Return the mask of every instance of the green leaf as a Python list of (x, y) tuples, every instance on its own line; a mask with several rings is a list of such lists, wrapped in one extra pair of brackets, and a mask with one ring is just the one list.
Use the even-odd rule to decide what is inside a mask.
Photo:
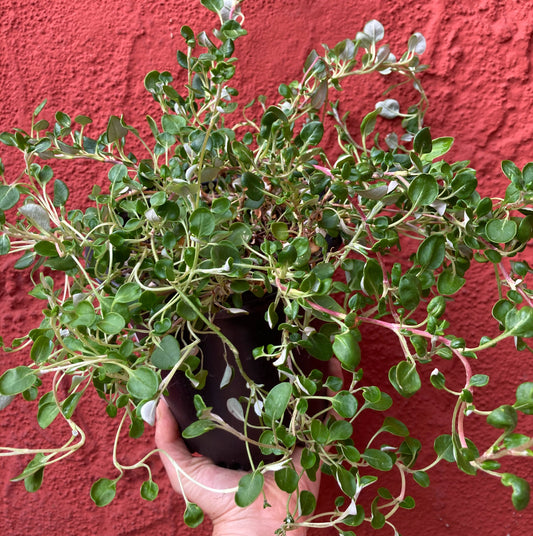
[(533, 307), (528, 306), (524, 306), (520, 309), (514, 308), (508, 311), (505, 316), (505, 327), (509, 334), (520, 337), (527, 337), (525, 338), (533, 337)]
[(119, 314), (115, 312), (109, 312), (102, 317), (97, 323), (98, 328), (105, 333), (109, 335), (115, 335), (121, 332), (125, 328), (126, 323), (123, 317)]
[(316, 507), (316, 499), (314, 495), (310, 491), (306, 490), (302, 490), (299, 495), (298, 500), (299, 511), (301, 512), (302, 516), (308, 516), (312, 514)]
[(91, 498), (97, 506), (102, 507), (108, 505), (114, 498), (116, 494), (116, 481), (104, 478), (101, 478), (94, 483), (91, 488), (90, 494)]
[(186, 126), (187, 122), (183, 116), (177, 115), (168, 115), (166, 114), (162, 116), (161, 120), (163, 131), (169, 134), (174, 135), (179, 135), (182, 129)]
[(55, 113), (55, 117), (56, 121), (63, 127), (70, 127), (71, 125), (71, 119), (66, 113), (59, 111)]
[(378, 505), (378, 496), (372, 501), (371, 508), (371, 525), (373, 529), (378, 530), (384, 527), (386, 520), (385, 515), (379, 510)]
[(254, 201), (259, 201), (263, 199), (265, 186), (261, 178), (257, 175), (253, 173), (249, 172), (244, 172), (241, 177), (241, 182), (242, 186), (246, 189), (247, 196)]
[(57, 178), (54, 182), (53, 191), (54, 189), (53, 204), (56, 207), (60, 207), (65, 205), (68, 199), (69, 195), (69, 190), (67, 185), (62, 181)]
[(129, 393), (134, 397), (141, 400), (148, 400), (154, 398), (158, 392), (159, 384), (159, 379), (157, 374), (150, 368), (144, 366), (137, 369), (130, 371), (128, 381), (126, 386)]
[(511, 241), (516, 236), (518, 229), (516, 222), (512, 220), (491, 219), (487, 224), (485, 230), (489, 240), (495, 243), (506, 243)]
[(446, 299), (442, 296), (435, 296), (428, 304), (427, 309), (427, 313), (432, 316), (436, 318), (440, 318), (445, 311), (446, 305)]
[(66, 419), (71, 419), (72, 416), (84, 392), (76, 392), (71, 394), (62, 402), (61, 407), (61, 411), (63, 415)]
[(396, 436), (403, 437), (408, 437), (409, 433), (407, 426), (400, 421), (392, 417), (389, 416), (384, 419), (384, 422), (380, 430), (386, 432), (390, 433)]
[(511, 486), (513, 490), (512, 495), (512, 503), (516, 510), (523, 510), (529, 504), (530, 494), (530, 486), (527, 481), (513, 474), (503, 472), (501, 481), (504, 486)]
[(140, 297), (143, 291), (137, 283), (133, 282), (129, 282), (122, 285), (117, 291), (114, 297), (113, 301), (116, 303), (129, 303), (136, 302)]
[(398, 454), (400, 459), (402, 463), (408, 467), (412, 466), (416, 460), (420, 451), (422, 446), (420, 441), (414, 438), (410, 437), (406, 437), (398, 449)]
[(189, 439), (194, 438), (200, 436), (216, 427), (215, 423), (206, 419), (201, 419), (192, 423), (184, 429), (182, 433), (182, 437)]
[(42, 186), (43, 185), (48, 184), (48, 182), (52, 180), (52, 178), (54, 175), (54, 171), (50, 166), (46, 165), (44, 165), (39, 171), (37, 175), (37, 177)]
[(371, 448), (366, 450), (361, 456), (371, 467), (380, 471), (387, 471), (391, 470), (394, 464), (392, 458), (386, 453), (380, 450)]
[(92, 123), (93, 121), (90, 117), (83, 115), (77, 115), (74, 119), (75, 122), (82, 126), (86, 126)]
[(489, 381), (489, 377), (488, 375), (480, 374), (476, 374), (471, 377), (469, 384), (469, 386), (476, 387), (482, 387), (487, 385)]
[(324, 134), (324, 128), (322, 122), (318, 121), (312, 121), (305, 124), (300, 133), (300, 137), (304, 145), (317, 145), (321, 141)]
[(317, 460), (317, 457), (315, 453), (314, 453), (310, 450), (306, 448), (304, 448), (303, 450), (302, 448), (301, 460), (300, 460), (302, 468), (307, 469), (305, 470), (310, 469), (314, 467)]
[(50, 356), (54, 348), (54, 345), (51, 339), (50, 339), (44, 335), (42, 335), (37, 338), (33, 344), (30, 352), (30, 356), (33, 361), (38, 364), (43, 362), (47, 360)]
[(533, 382), (525, 382), (518, 386), (516, 393), (516, 403), (512, 406), (519, 411), (525, 414), (529, 415), (533, 415)]
[(467, 439), (467, 447), (462, 447), (460, 443), (458, 435), (455, 433), (452, 437), (453, 449), (455, 461), (459, 469), (460, 469), (467, 474), (475, 475), (478, 469), (471, 463), (479, 454), (474, 444)]
[(123, 164), (116, 164), (110, 168), (108, 172), (108, 177), (111, 183), (115, 183), (120, 182), (127, 178), (128, 174), (127, 167)]
[(137, 438), (141, 437), (144, 432), (144, 421), (142, 418), (132, 417), (129, 429), (129, 437), (136, 438)]
[(360, 364), (361, 354), (357, 334), (353, 331), (346, 331), (346, 332), (335, 335), (332, 347), (335, 355), (345, 370), (352, 371)]
[(76, 316), (75, 320), (71, 323), (74, 327), (81, 326), (91, 328), (96, 320), (97, 316), (93, 305), (89, 301), (83, 300), (78, 303), (75, 308), (75, 312)]
[(267, 139), (270, 134), (272, 127), (276, 121), (280, 121), (286, 129), (288, 125), (288, 120), (286, 116), (281, 109), (275, 106), (270, 106), (265, 112), (261, 120), (261, 129), (260, 134)]
[(380, 298), (383, 292), (383, 271), (378, 261), (370, 257), (365, 264), (363, 271), (363, 286), (367, 294)]
[(35, 255), (32, 251), (28, 251), (23, 255), (15, 262), (14, 267), (16, 269), (23, 269), (27, 268), (32, 265), (35, 259)]
[(430, 376), (430, 381), (433, 386), (438, 389), (444, 389), (445, 387), (445, 377), (439, 370), (433, 372)]
[(170, 335), (166, 335), (161, 341), (159, 345), (155, 348), (151, 356), (151, 361), (153, 365), (162, 370), (171, 370), (180, 359), (180, 345), (174, 336)]
[(522, 174), (524, 186), (526, 190), (531, 191), (533, 187), (533, 162), (529, 162), (529, 163), (525, 165), (522, 171)]
[(193, 235), (200, 238), (209, 236), (214, 232), (216, 221), (214, 216), (208, 208), (204, 207), (200, 207), (193, 212), (190, 217), (190, 230)]
[(204, 518), (204, 514), (202, 509), (195, 503), (187, 502), (185, 511), (183, 516), (185, 524), (190, 527), (195, 528), (199, 526), (203, 522)]
[(311, 97), (311, 101), (310, 103), (313, 108), (317, 109), (321, 108), (325, 101), (328, 95), (328, 79), (321, 80), (321, 81)]
[(282, 241), (286, 241), (289, 237), (289, 230), (287, 224), (284, 222), (273, 222), (271, 225), (271, 232), (275, 238)]
[(23, 480), (29, 476), (34, 474), (44, 468), (46, 462), (50, 456), (46, 456), (41, 453), (37, 453), (34, 457), (27, 465), (22, 472), (17, 476), (11, 479), (12, 482), (17, 482)]
[(227, 240), (223, 240), (217, 244), (213, 245), (210, 252), (211, 259), (214, 267), (221, 268), (225, 266), (231, 266), (227, 263), (231, 261), (231, 263), (240, 261), (240, 253), (237, 247)]
[(439, 187), (437, 181), (432, 175), (426, 174), (421, 174), (414, 179), (409, 186), (408, 194), (414, 206), (418, 207), (431, 204), (437, 197), (439, 193)]
[(502, 324), (505, 325), (505, 318), (508, 312), (514, 308), (512, 303), (505, 299), (499, 299), (495, 304), (492, 309), (492, 316)]
[(25, 489), (29, 492), (34, 492), (40, 489), (43, 479), (44, 467), (40, 467), (36, 472), (31, 475), (27, 476), (24, 480)]
[(352, 436), (353, 432), (353, 428), (350, 422), (343, 420), (334, 421), (329, 425), (328, 432), (328, 444), (336, 441), (344, 441), (348, 439)]
[(257, 499), (263, 488), (264, 482), (264, 478), (262, 474), (258, 472), (254, 472), (245, 475), (239, 480), (238, 489), (235, 495), (235, 503), (240, 507), (246, 507), (252, 504)]
[(501, 164), (502, 171), (506, 176), (514, 185), (518, 186), (520, 183), (522, 178), (522, 174), (519, 168), (513, 162), (508, 160), (504, 160)]
[[(222, 40), (234, 40), (241, 36), (246, 35), (247, 31), (243, 29), (239, 22), (233, 19), (231, 19), (224, 22), (220, 28), (220, 32)], [(228, 67), (228, 73), (234, 73), (234, 67), (227, 64), (222, 64)], [(222, 62), (219, 62), (217, 66), (220, 68)], [(226, 79), (231, 78), (232, 74), (229, 77), (226, 73)], [(213, 69), (213, 72), (216, 73), (218, 69)]]
[(298, 473), (290, 467), (285, 467), (275, 472), (275, 481), (279, 489), (283, 490), (287, 493), (292, 493), (297, 490), (299, 479)]
[(10, 240), (8, 236), (4, 234), (0, 236), (0, 255), (5, 255), (9, 253), (11, 246)]
[(434, 442), (434, 449), (437, 455), (441, 458), (451, 463), (455, 461), (453, 445), (452, 439), (451, 435), (445, 434), (437, 437)]
[(332, 400), (332, 407), (341, 417), (345, 418), (350, 419), (354, 417), (357, 411), (358, 403), (356, 398), (348, 391), (341, 391), (334, 396)]
[(432, 147), (431, 152), (424, 154), (423, 157), (424, 161), (428, 161), (429, 162), (447, 153), (451, 148), (455, 139), (451, 137), (440, 137), (432, 140)]
[(414, 151), (421, 155), (425, 153), (430, 153), (432, 149), (432, 141), (429, 127), (423, 127), (415, 136), (413, 142), (413, 147)]
[(292, 392), (292, 388), (291, 384), (287, 382), (283, 382), (273, 387), (268, 394), (264, 402), (264, 413), (274, 420), (281, 419), (288, 405)]
[(441, 235), (430, 235), (420, 245), (416, 254), (420, 266), (425, 270), (436, 270), (444, 262), (444, 258), (446, 254), (446, 239)]
[(362, 138), (365, 138), (372, 133), (375, 127), (376, 121), (380, 113), (381, 109), (379, 108), (371, 112), (365, 116), (361, 123), (360, 129)]
[(48, 427), (55, 419), (59, 414), (60, 409), (54, 401), (43, 404), (39, 403), (39, 407), (37, 413), (37, 421), (40, 427), (44, 429)]
[(465, 279), (457, 275), (450, 269), (446, 269), (441, 272), (438, 278), (437, 283), (437, 289), (440, 294), (445, 295), (451, 295), (455, 293), (460, 290), (465, 283)]
[(7, 396), (19, 394), (33, 386), (37, 380), (36, 371), (26, 366), (20, 366), (7, 370), (0, 378), (0, 394)]
[(466, 199), (470, 197), (474, 192), (477, 186), (477, 181), (474, 170), (468, 169), (460, 172), (455, 176), (451, 183), (452, 190), (454, 195), (460, 199)]
[[(508, 435), (503, 439), (504, 448), (509, 449), (514, 449), (522, 446), (528, 444), (529, 440), (530, 440), (529, 436), (521, 434), (516, 433), (512, 433)], [(495, 462), (498, 463), (500, 462)]]
[(339, 483), (343, 492), (350, 497), (353, 497), (357, 492), (357, 480), (355, 476), (348, 470), (341, 466), (336, 468), (336, 476)]
[(412, 473), (413, 478), (421, 487), (425, 488), (429, 486), (430, 484), (430, 479), (428, 475), (425, 471), (416, 471)]
[(224, 4), (223, 0), (200, 0), (202, 5), (207, 8), (207, 9), (216, 13), (219, 13), (222, 9), (224, 5)]
[(415, 310), (419, 303), (421, 296), (421, 285), (419, 279), (415, 276), (411, 274), (404, 274), (400, 279), (398, 289), (400, 304), (408, 310)]
[(314, 441), (320, 444), (326, 444), (328, 440), (329, 434), (328, 429), (325, 424), (321, 421), (317, 419), (313, 419), (311, 423), (311, 427), (310, 429), (311, 433), (311, 437), (312, 437)]
[(44, 99), (35, 109), (33, 113), (33, 117), (37, 117), (41, 111), (42, 111), (45, 106), (47, 102), (47, 99)]
[(409, 496), (407, 496), (403, 501), (399, 503), (399, 507), (406, 509), (413, 509), (415, 506), (415, 501), (413, 497)]
[(122, 119), (116, 116), (111, 116), (109, 120), (106, 133), (108, 142), (112, 143), (119, 140), (127, 135), (128, 130), (123, 124)]
[(39, 255), (46, 257), (58, 257), (58, 252), (54, 243), (46, 240), (42, 240), (35, 243), (34, 247), (34, 251)]
[(150, 501), (156, 500), (159, 490), (158, 484), (151, 480), (143, 482), (140, 490), (140, 494), (143, 499)]
[(178, 315), (188, 321), (192, 322), (198, 318), (198, 314), (197, 309), (190, 304), (182, 300), (178, 302), (176, 307), (176, 311)]
[(391, 407), (393, 402), (391, 397), (386, 393), (382, 392), (377, 386), (371, 386), (363, 388), (363, 396), (365, 400), (364, 408), (372, 409), (376, 411), (385, 411)]
[(487, 417), (487, 423), (492, 426), (499, 429), (505, 429), (507, 433), (513, 431), (516, 427), (518, 420), (516, 409), (509, 405), (502, 405), (491, 412)]
[(322, 333), (318, 332), (313, 332), (307, 339), (300, 342), (300, 345), (307, 350), (310, 355), (320, 360), (325, 361), (329, 360), (332, 356), (333, 350), (329, 337)]
[(395, 366), (393, 366), (389, 371), (389, 380), (393, 386), (403, 397), (408, 398), (417, 392), (421, 387), (421, 381), (415, 365), (406, 361), (402, 361)]

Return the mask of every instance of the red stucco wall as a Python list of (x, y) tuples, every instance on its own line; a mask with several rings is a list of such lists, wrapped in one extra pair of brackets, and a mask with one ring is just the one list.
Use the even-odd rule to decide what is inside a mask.
[[(237, 51), (243, 100), (256, 91), (273, 95), (279, 83), (298, 77), (309, 50), (353, 36), (372, 17), (385, 24), (389, 44), (404, 44), (413, 31), (422, 31), (429, 44), (424, 60), (432, 66), (423, 79), (432, 104), (428, 119), (434, 136), (451, 135), (457, 138), (453, 158), (469, 160), (478, 169), (482, 192), (489, 193), (505, 183), (498, 167), (502, 159), (512, 159), (520, 166), (533, 159), (533, 90), (532, 67), (533, 19), (531, 2), (520, 0), (434, 0), (428, 3), (415, 0), (246, 0), (244, 8), (249, 36), (241, 41)], [(152, 69), (176, 71), (175, 52), (181, 45), (180, 26), (186, 22), (197, 31), (213, 25), (215, 19), (194, 0), (52, 0), (0, 0), (0, 131), (28, 126), (32, 109), (46, 97), (48, 116), (59, 109), (74, 116), (82, 113), (95, 119), (94, 133), (104, 129), (108, 115), (125, 113), (127, 122), (145, 129), (144, 115), (155, 112), (155, 105), (143, 88), (143, 76)], [(99, 476), (112, 476), (110, 432), (105, 431), (100, 400), (78, 409), (78, 419), (88, 435), (88, 446), (61, 467), (49, 470), (40, 492), (29, 495), (20, 484), (9, 483), (9, 478), (22, 470), (26, 461), (0, 458), (0, 534), (8, 536), (36, 533), (51, 536), (82, 534), (105, 536), (179, 536), (210, 534), (209, 525), (194, 531), (181, 526), (182, 503), (170, 489), (157, 459), (152, 463), (162, 492), (153, 504), (141, 500), (136, 490), (146, 475), (136, 473), (120, 481), (118, 498), (104, 510), (95, 507), (89, 497), (90, 484)], [(434, 487), (410, 490), (417, 500), (417, 510), (398, 516), (398, 527), (403, 536), (476, 534), (488, 536), (528, 536), (532, 533), (533, 507), (519, 514), (512, 512), (508, 490), (489, 477), (474, 480), (445, 465), (430, 474)], [(39, 304), (27, 297), (27, 274), (10, 271), (11, 258), (0, 260), (0, 332), (8, 340), (39, 322)], [(18, 401), (0, 414), (0, 444), (58, 444), (65, 429), (40, 430), (35, 422), (36, 406)], [(532, 357), (516, 354), (510, 344), (488, 355), (488, 372), (504, 393), (511, 394), (515, 388), (507, 379), (509, 367), (520, 367), (519, 381), (533, 380)], [(430, 390), (417, 395), (418, 407), (410, 412), (408, 423), (414, 435), (433, 439), (432, 424), (439, 418), (434, 408), (445, 396)], [(487, 311), (487, 302), (479, 287), (455, 307), (455, 318), (475, 340), (488, 329), (476, 309)], [(374, 381), (386, 380), (387, 359), (395, 354), (394, 343), (369, 330), (364, 347), (365, 356), (376, 364), (366, 373)], [(65, 179), (74, 193), (70, 199), (84, 199), (93, 182), (105, 183), (105, 176), (89, 175), (83, 163), (73, 168), (65, 166)], [(372, 81), (353, 89), (354, 110), (369, 111), (379, 96)], [(151, 431), (124, 450), (133, 462), (152, 447)], [(11, 152), (0, 147), (9, 175), (17, 172)], [(471, 289), (491, 275), (476, 269), (467, 288)], [(15, 362), (13, 356), (1, 355), (0, 370)], [(500, 394), (490, 389), (485, 400), (496, 405)], [(520, 474), (533, 480), (533, 463)], [(327, 502), (330, 492), (326, 481), (321, 494)], [(374, 533), (368, 527), (358, 532), (360, 536)], [(364, 425), (357, 432), (364, 438)]]

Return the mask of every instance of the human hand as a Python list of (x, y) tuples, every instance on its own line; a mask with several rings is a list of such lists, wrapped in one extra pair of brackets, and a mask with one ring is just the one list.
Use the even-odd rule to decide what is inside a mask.
[[(274, 472), (268, 472), (264, 475), (265, 479), (263, 491), (270, 506), (265, 508), (261, 494), (249, 507), (241, 508), (235, 503), (234, 496), (239, 480), (247, 473), (218, 467), (208, 458), (201, 456), (194, 456), (190, 453), (179, 435), (177, 424), (166, 403), (163, 401), (158, 404), (155, 440), (168, 476), (175, 491), (185, 496), (187, 501), (195, 503), (211, 518), (213, 525), (213, 536), (249, 536), (253, 532), (254, 536), (272, 536), (287, 516), (287, 493), (279, 489), (274, 481)], [(320, 472), (318, 472), (316, 481), (310, 481), (305, 474), (300, 481), (300, 491), (307, 490), (317, 496), (319, 487)], [(304, 526), (290, 532), (296, 536), (304, 536), (307, 532)], [(295, 507), (296, 497), (292, 496), (289, 506), (292, 512)], [(183, 474), (178, 473), (174, 463), (178, 465)], [(190, 480), (184, 473), (194, 479), (197, 483)], [(299, 460), (299, 452), (294, 459)]]

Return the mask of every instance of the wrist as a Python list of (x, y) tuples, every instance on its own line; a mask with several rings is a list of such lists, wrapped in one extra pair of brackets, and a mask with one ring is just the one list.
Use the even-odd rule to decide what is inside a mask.
[[(274, 528), (270, 526), (258, 526), (259, 524), (248, 523), (246, 527), (239, 523), (223, 523), (219, 525), (215, 524), (213, 526), (212, 536), (249, 536), (252, 534), (255, 536), (274, 536), (276, 531), (279, 527)], [(286, 533), (289, 536), (307, 536), (307, 529), (304, 527), (299, 527)]]

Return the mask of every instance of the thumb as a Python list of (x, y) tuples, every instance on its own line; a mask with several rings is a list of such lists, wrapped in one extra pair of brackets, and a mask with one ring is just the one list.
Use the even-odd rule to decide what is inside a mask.
[[(171, 457), (175, 459), (178, 464), (182, 464), (190, 461), (191, 454), (184, 443), (180, 436), (177, 423), (170, 410), (165, 400), (161, 399), (157, 408), (157, 414), (155, 434), (155, 441), (157, 448), (168, 453)], [(162, 460), (166, 467), (170, 463), (167, 457), (161, 453)]]

